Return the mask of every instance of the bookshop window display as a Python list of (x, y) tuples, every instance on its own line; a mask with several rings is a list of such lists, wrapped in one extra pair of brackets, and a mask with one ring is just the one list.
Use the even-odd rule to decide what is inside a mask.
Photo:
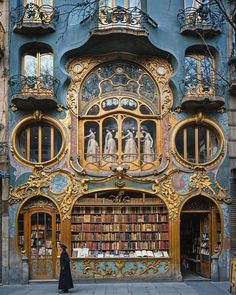
[(222, 248), (222, 226), (220, 213), (215, 203), (207, 198), (199, 196), (200, 197), (195, 197), (186, 202), (182, 210), (181, 217), (181, 263), (182, 273), (184, 274), (188, 272), (195, 272), (203, 276), (210, 278), (211, 272), (211, 257), (212, 255), (220, 252)]
[(81, 114), (78, 127), (83, 133), (78, 143), (79, 147), (80, 157), (84, 167), (89, 170), (109, 170), (112, 163), (128, 163), (130, 166), (130, 170), (149, 170), (158, 167), (161, 150), (160, 105), (160, 96), (158, 86), (152, 77), (142, 68), (135, 64), (122, 61), (114, 61), (109, 63), (103, 64), (93, 70), (85, 79), (81, 87), (79, 108)]
[(81, 198), (75, 204), (72, 212), (71, 229), (72, 257), (83, 258), (91, 257), (100, 258), (131, 258), (150, 257), (157, 258), (164, 257), (169, 258), (169, 236), (168, 213), (167, 208), (163, 201), (155, 196), (142, 193), (126, 192), (122, 191), (122, 194), (115, 192), (98, 193)]

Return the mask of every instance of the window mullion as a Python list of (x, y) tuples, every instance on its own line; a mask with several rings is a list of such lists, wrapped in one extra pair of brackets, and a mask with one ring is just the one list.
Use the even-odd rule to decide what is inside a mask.
[(41, 55), (38, 51), (37, 55), (36, 64), (36, 76), (39, 77), (40, 76), (40, 72), (41, 60)]
[(27, 128), (26, 131), (26, 137), (27, 135), (26, 144), (26, 158), (29, 162), (30, 160), (30, 144), (31, 140), (30, 133), (30, 128)]
[(198, 127), (195, 127), (195, 154), (196, 164), (200, 163), (199, 162), (199, 140), (198, 136), (199, 132)]
[(184, 128), (183, 135), (183, 140), (184, 154), (184, 159), (187, 160), (187, 128)]
[(41, 163), (42, 161), (42, 126), (39, 126), (38, 129), (38, 162)]
[(211, 160), (210, 159), (211, 148), (210, 147), (210, 130), (208, 129), (206, 129), (206, 147), (207, 157), (207, 161)]
[(54, 129), (52, 126), (50, 129), (50, 158), (51, 160), (54, 156)]

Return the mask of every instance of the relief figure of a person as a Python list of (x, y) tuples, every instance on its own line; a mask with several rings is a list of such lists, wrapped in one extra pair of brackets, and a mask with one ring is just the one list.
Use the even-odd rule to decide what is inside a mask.
[(142, 138), (143, 146), (143, 161), (147, 163), (152, 162), (156, 159), (155, 158), (153, 146), (153, 139), (149, 132), (145, 130), (142, 131), (143, 139)]
[(92, 128), (89, 129), (89, 134), (83, 138), (88, 139), (87, 147), (86, 160), (87, 162), (91, 163), (95, 163), (99, 161), (99, 147), (98, 143), (95, 138), (96, 131)]
[(126, 139), (123, 156), (123, 160), (129, 162), (131, 162), (137, 159), (138, 155), (138, 149), (135, 140), (134, 135), (130, 129), (129, 130), (128, 128), (127, 133), (122, 139)]
[(114, 140), (113, 135), (109, 128), (107, 128), (106, 131), (105, 142), (103, 154), (103, 159), (108, 162), (112, 162), (116, 161), (117, 157), (116, 152), (117, 154), (117, 149), (115, 139)]

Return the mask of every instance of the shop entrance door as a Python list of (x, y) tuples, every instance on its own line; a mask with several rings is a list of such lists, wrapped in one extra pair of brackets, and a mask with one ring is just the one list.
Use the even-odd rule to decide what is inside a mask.
[(28, 252), (30, 272), (30, 279), (50, 279), (55, 277), (55, 270), (57, 250), (56, 245), (56, 215), (49, 212), (31, 212), (29, 215), (29, 239)]
[(205, 277), (210, 278), (211, 274), (211, 266), (212, 244), (212, 217), (211, 213), (198, 213), (190, 212), (186, 213), (182, 213), (181, 216), (181, 264), (183, 277), (194, 273)]

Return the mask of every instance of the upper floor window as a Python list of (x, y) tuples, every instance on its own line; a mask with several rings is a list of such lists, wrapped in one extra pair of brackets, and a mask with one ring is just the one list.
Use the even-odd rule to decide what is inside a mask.
[(101, 6), (116, 7), (118, 6), (126, 8), (131, 8), (136, 7), (141, 8), (141, 1), (139, 0), (100, 0), (100, 4)]
[(213, 92), (214, 90), (214, 82), (215, 78), (214, 71), (214, 59), (209, 54), (205, 54), (197, 53), (195, 54), (187, 54), (185, 58), (185, 79), (184, 81), (185, 85), (185, 89), (189, 95), (191, 93), (195, 94), (203, 94), (207, 92)]
[(33, 92), (37, 89), (41, 93), (50, 91), (54, 88), (54, 84), (53, 71), (53, 54), (47, 51), (43, 51), (37, 52), (33, 51), (29, 51), (23, 55), (22, 66), (22, 74), (24, 77), (24, 83), (23, 83), (29, 92)]
[(32, 77), (47, 76), (53, 76), (53, 57), (52, 53), (44, 51), (38, 52), (30, 51), (26, 53), (25, 53), (23, 57), (23, 75), (28, 77), (28, 76)]
[(202, 4), (208, 4), (209, 2), (209, 0), (185, 0), (185, 8), (192, 7), (197, 8)]

